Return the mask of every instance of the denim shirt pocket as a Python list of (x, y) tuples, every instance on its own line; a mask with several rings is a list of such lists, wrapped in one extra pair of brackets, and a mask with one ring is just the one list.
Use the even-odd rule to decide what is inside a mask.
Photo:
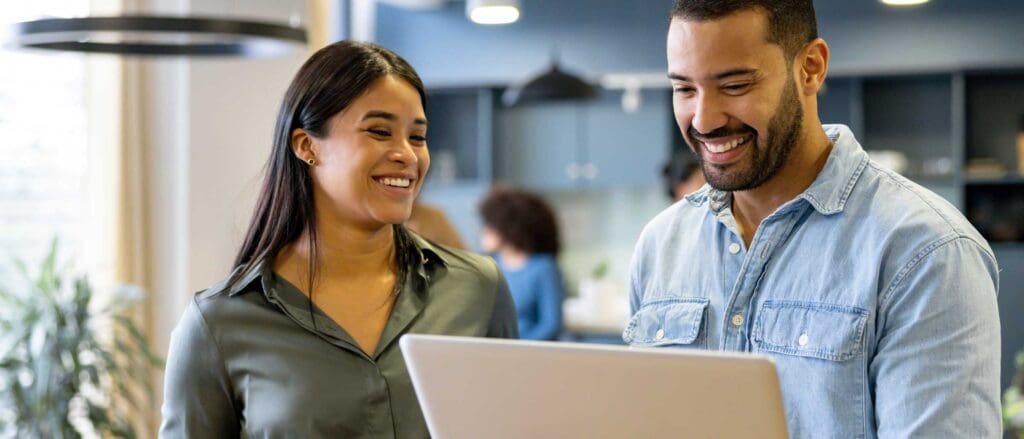
[(709, 299), (694, 297), (680, 297), (678, 298), (664, 298), (642, 304), (640, 308), (629, 321), (623, 333), (623, 340), (632, 346), (645, 347), (680, 345), (689, 345), (695, 347), (704, 347), (704, 328), (705, 314)]
[(758, 350), (767, 352), (841, 362), (855, 357), (864, 351), (863, 342), (868, 313), (865, 309), (841, 305), (811, 302), (785, 300), (781, 301), (769, 300), (761, 305), (752, 334), (751, 340)]

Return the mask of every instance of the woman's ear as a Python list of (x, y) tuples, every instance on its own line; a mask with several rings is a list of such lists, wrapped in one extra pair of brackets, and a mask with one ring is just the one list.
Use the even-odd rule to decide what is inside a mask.
[(293, 152), (297, 158), (312, 165), (318, 161), (318, 145), (314, 138), (307, 132), (303, 129), (297, 128), (291, 132), (291, 147)]
[(824, 83), (828, 71), (829, 49), (824, 39), (818, 38), (807, 44), (798, 55), (798, 62), (799, 72), (798, 80), (802, 89), (802, 93), (806, 96), (816, 96)]

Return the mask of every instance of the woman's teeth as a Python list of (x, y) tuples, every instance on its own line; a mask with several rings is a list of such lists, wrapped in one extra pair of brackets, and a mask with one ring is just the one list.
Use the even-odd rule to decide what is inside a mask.
[(377, 180), (385, 185), (389, 186), (400, 187), (405, 188), (410, 186), (412, 180), (401, 178), (382, 178)]
[(708, 150), (714, 153), (721, 153), (726, 152), (733, 149), (746, 142), (750, 137), (741, 137), (730, 142), (722, 143), (715, 143), (705, 142), (704, 144)]

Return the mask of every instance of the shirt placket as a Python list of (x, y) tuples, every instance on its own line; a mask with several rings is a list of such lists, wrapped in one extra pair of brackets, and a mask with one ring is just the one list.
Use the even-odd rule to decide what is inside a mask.
[(762, 282), (772, 256), (791, 231), (795, 221), (792, 208), (784, 208), (762, 221), (748, 249), (742, 247), (742, 238), (733, 231), (726, 249), (728, 257), (744, 258), (737, 277), (731, 297), (727, 300), (722, 325), (720, 349), (734, 351), (751, 351), (749, 338), (754, 298), (764, 287)]

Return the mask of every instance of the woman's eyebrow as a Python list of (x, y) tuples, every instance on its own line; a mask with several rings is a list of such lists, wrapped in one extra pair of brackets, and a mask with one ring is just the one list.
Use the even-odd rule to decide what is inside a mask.
[[(379, 118), (384, 119), (390, 121), (398, 121), (398, 116), (392, 113), (384, 111), (378, 110), (370, 110), (363, 116), (362, 121), (374, 118)], [(419, 125), (427, 125), (428, 123), (425, 118), (416, 118), (412, 123)]]

